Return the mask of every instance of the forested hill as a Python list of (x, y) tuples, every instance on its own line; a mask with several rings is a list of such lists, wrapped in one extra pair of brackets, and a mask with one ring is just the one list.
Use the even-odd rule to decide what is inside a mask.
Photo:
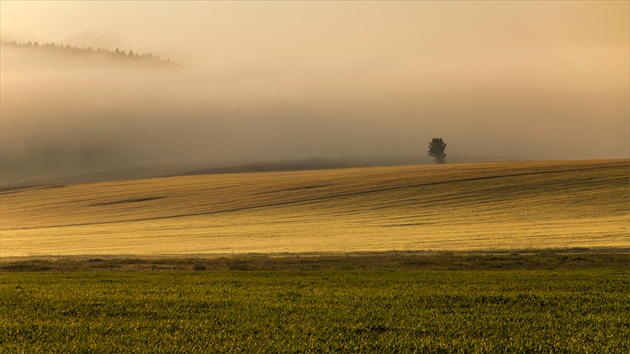
[(169, 59), (165, 59), (151, 53), (136, 53), (131, 50), (127, 51), (118, 49), (113, 50), (100, 48), (82, 47), (52, 43), (23, 42), (0, 40), (0, 44), (3, 49), (7, 48), (29, 50), (49, 54), (64, 56), (71, 56), (77, 58), (106, 58), (130, 64), (147, 64), (160, 67), (169, 68), (182, 68), (182, 65)]

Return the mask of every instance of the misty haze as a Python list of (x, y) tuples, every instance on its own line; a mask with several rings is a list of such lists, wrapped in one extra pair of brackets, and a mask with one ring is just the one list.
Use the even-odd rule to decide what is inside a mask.
[[(50, 32), (24, 31), (13, 14), (29, 15), (29, 8), (2, 3), (2, 40), (45, 43), (156, 55), (183, 65), (177, 69), (133, 62), (113, 56), (90, 56), (64, 51), (2, 46), (0, 157), (3, 184), (106, 171), (151, 171), (164, 174), (199, 169), (294, 161), (323, 161), (324, 165), (433, 163), (426, 153), (426, 144), (437, 135), (449, 142), (448, 163), (507, 160), (629, 158), (629, 115), (627, 15), (619, 15), (612, 3), (598, 9), (600, 16), (622, 16), (620, 26), (595, 19), (581, 23), (579, 15), (590, 16), (590, 6), (572, 6), (573, 16), (564, 16), (553, 23), (545, 21), (557, 10), (555, 6), (538, 13), (543, 4), (470, 4), (455, 8), (452, 4), (423, 3), (317, 4), (233, 4), (200, 2), (176, 8), (192, 16), (175, 30), (157, 27), (150, 17), (146, 25), (114, 21), (108, 27), (96, 20), (92, 28), (85, 28), (71, 15), (66, 25)], [(152, 4), (156, 18), (169, 18), (174, 3)], [(476, 5), (494, 15), (470, 20), (465, 15)], [(536, 28), (519, 14), (523, 11), (541, 17)], [(231, 16), (229, 22), (216, 20), (222, 15)], [(158, 29), (161, 34), (149, 34), (148, 28)], [(502, 30), (503, 36), (489, 37)]]
[(630, 267), (630, 1), (0, 1), (0, 344), (1, 353), (233, 353), (630, 353)]

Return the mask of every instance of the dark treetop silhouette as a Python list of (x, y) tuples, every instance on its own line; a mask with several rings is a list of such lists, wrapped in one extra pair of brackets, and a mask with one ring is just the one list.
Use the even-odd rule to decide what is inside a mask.
[(135, 53), (130, 49), (128, 53), (118, 48), (114, 50), (99, 48), (95, 49), (91, 47), (81, 47), (51, 43), (45, 43), (41, 44), (37, 42), (25, 42), (7, 41), (0, 38), (0, 46), (9, 48), (38, 50), (44, 52), (61, 55), (72, 55), (86, 57), (94, 57), (98, 56), (107, 57), (114, 59), (126, 59), (131, 62), (150, 64), (157, 64), (166, 67), (182, 67), (182, 65), (169, 59), (164, 59), (151, 53), (141, 54)]
[(429, 145), (429, 149), (428, 152), (429, 156), (433, 156), (436, 162), (437, 163), (445, 163), (445, 159), (446, 155), (444, 151), (445, 151), (446, 145), (441, 138), (433, 138)]

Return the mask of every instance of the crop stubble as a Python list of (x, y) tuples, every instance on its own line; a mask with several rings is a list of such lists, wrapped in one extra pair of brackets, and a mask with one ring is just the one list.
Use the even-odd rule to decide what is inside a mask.
[(415, 166), (267, 173), (191, 176), (59, 186), (42, 186), (4, 191), (0, 196), (0, 257), (84, 255), (207, 255), (248, 253), (448, 250), (452, 251), (565, 248), (626, 248), (630, 246), (630, 162), (626, 160), (602, 161), (529, 162)]

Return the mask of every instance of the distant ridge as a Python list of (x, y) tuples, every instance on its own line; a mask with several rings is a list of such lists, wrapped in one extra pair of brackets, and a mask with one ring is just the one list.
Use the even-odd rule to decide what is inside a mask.
[(404, 165), (417, 163), (411, 158), (400, 158), (387, 161), (383, 160), (354, 159), (350, 158), (330, 160), (315, 158), (296, 160), (274, 161), (228, 166), (206, 167), (200, 163), (188, 163), (170, 164), (100, 171), (95, 172), (38, 179), (9, 183), (0, 183), (0, 191), (6, 190), (22, 186), (86, 183), (132, 179), (201, 175), (210, 174), (224, 174), (289, 171), (312, 170), (324, 170), (344, 168), (379, 166)]
[(182, 68), (182, 65), (169, 59), (164, 59), (152, 53), (134, 53), (132, 49), (127, 52), (118, 48), (114, 50), (106, 49), (102, 48), (82, 47), (52, 43), (53, 42), (41, 44), (37, 42), (26, 42), (8, 41), (0, 39), (0, 46), (19, 49), (27, 49), (44, 51), (49, 53), (56, 54), (90, 57), (104, 57), (138, 63), (146, 63), (159, 66), (177, 68)]
[[(388, 156), (351, 156), (332, 158), (312, 158), (264, 161), (227, 165), (219, 163), (199, 162), (171, 163), (148, 166), (140, 166), (108, 170), (63, 175), (52, 177), (4, 181), (0, 180), (0, 190), (22, 186), (86, 183), (132, 179), (201, 175), (210, 174), (230, 174), (268, 172), (279, 172), (313, 170), (328, 170), (348, 168), (399, 166), (435, 164), (427, 157), (414, 155), (392, 155)], [(526, 161), (523, 157), (488, 156), (478, 155), (459, 155), (448, 161), (452, 164), (459, 163)]]
[(222, 174), (245, 173), (268, 172), (311, 170), (322, 170), (343, 168), (356, 167), (363, 167), (370, 166), (370, 164), (338, 160), (337, 161), (314, 158), (313, 159), (293, 160), (248, 164), (233, 166), (211, 168), (179, 173), (170, 176), (185, 176), (209, 174)]

